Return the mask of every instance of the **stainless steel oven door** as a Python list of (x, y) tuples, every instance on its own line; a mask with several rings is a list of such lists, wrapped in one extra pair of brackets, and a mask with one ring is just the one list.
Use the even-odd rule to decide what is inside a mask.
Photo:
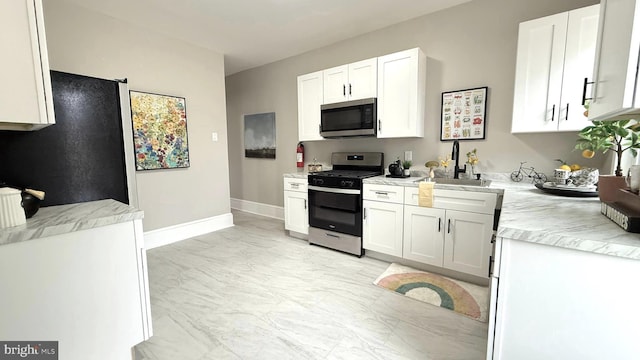
[(362, 232), (362, 198), (360, 189), (347, 189), (329, 188), (314, 186), (308, 186), (308, 192), (309, 214), (309, 225), (313, 227), (356, 236), (361, 238)]

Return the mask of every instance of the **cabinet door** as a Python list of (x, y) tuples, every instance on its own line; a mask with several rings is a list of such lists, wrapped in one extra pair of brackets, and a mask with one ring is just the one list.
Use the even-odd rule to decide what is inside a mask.
[(327, 104), (346, 101), (347, 100), (348, 70), (348, 64), (324, 70), (323, 73), (324, 88), (323, 93), (324, 95), (323, 104)]
[(441, 267), (443, 263), (443, 251), (445, 212), (444, 210), (431, 208), (412, 206), (404, 206), (404, 213), (403, 259), (404, 258)]
[(568, 14), (565, 12), (550, 16), (521, 23), (519, 27), (512, 122), (512, 133), (556, 131), (560, 109), (560, 98), (562, 83), (564, 55)]
[(384, 56), (378, 58), (378, 138), (409, 137), (424, 137), (424, 109), (426, 78), (426, 59), (420, 48), (416, 48)]
[(348, 65), (348, 86), (347, 91), (349, 100), (355, 100), (376, 97), (377, 91), (377, 58), (370, 59), (361, 61), (354, 63)]
[(51, 91), (51, 85), (47, 55), (46, 40), (41, 0), (13, 0), (0, 2), (0, 47), (7, 51), (3, 51), (0, 69), (0, 77), (3, 81), (0, 85), (0, 129), (29, 130), (39, 129), (55, 122)]
[(591, 124), (585, 114), (585, 109), (582, 103), (584, 78), (588, 78), (590, 82), (593, 77), (593, 73), (599, 14), (599, 4), (578, 9), (569, 12), (562, 86), (562, 93), (561, 108), (558, 123), (558, 131), (578, 131)]
[(307, 197), (307, 193), (303, 192), (288, 191), (284, 191), (284, 201), (285, 223), (285, 229), (288, 230), (304, 234), (308, 234), (308, 218)]
[(637, 91), (637, 71), (640, 46), (640, 3), (636, 0), (602, 0), (596, 56), (596, 64), (594, 68), (595, 83), (592, 92), (593, 99), (590, 104), (589, 115), (589, 120), (609, 120), (617, 117), (626, 118), (624, 114), (640, 106), (638, 98), (640, 91)]
[(302, 75), (297, 78), (298, 88), (298, 133), (299, 141), (303, 141), (324, 140), (320, 135), (320, 118), (321, 114), (320, 109), (323, 99), (323, 74), (321, 70), (310, 74)]
[(489, 263), (492, 246), (491, 239), (492, 237), (493, 215), (472, 213), (452, 210), (447, 210), (446, 215), (444, 251), (444, 267), (450, 269), (482, 277), (488, 277)]
[(364, 200), (363, 203), (363, 248), (394, 256), (402, 257), (403, 223), (403, 204), (398, 204)]

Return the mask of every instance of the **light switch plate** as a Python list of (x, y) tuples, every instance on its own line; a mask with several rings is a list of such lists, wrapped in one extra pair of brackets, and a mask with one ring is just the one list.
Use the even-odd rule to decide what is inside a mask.
[(407, 161), (412, 161), (412, 151), (405, 151), (404, 154), (404, 160)]

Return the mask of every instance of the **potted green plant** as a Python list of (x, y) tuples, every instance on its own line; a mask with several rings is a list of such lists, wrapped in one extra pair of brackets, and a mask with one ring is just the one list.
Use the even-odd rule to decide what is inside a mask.
[(402, 164), (404, 176), (410, 176), (410, 170), (409, 170), (412, 165), (412, 161), (408, 160), (406, 160), (402, 162)]
[(640, 149), (640, 140), (638, 132), (640, 131), (640, 123), (634, 120), (617, 120), (615, 121), (593, 121), (593, 124), (582, 129), (579, 133), (579, 138), (575, 146), (576, 149), (583, 150), (582, 155), (588, 158), (593, 157), (596, 152), (603, 152), (614, 151), (616, 154), (616, 168), (614, 176), (600, 175), (598, 186), (601, 201), (614, 201), (616, 189), (625, 187), (625, 183), (621, 164), (622, 154), (627, 150), (631, 151), (633, 156), (637, 156), (637, 149)]

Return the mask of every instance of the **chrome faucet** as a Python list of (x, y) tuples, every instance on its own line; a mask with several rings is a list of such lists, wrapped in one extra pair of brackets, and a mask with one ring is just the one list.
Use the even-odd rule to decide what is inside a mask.
[(466, 164), (465, 164), (463, 169), (460, 169), (459, 164), (459, 142), (458, 140), (454, 140), (453, 144), (452, 153), (452, 160), (455, 160), (454, 173), (454, 179), (459, 179), (459, 174), (462, 173), (466, 173)]

